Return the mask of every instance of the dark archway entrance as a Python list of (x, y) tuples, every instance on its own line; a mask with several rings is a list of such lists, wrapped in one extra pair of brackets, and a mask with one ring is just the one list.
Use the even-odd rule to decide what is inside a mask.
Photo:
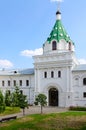
[(58, 90), (55, 88), (51, 88), (49, 91), (49, 106), (58, 106)]

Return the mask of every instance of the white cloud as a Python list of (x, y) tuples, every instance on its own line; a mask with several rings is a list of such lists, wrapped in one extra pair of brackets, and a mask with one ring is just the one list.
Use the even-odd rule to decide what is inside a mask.
[(80, 64), (86, 64), (86, 59), (79, 59)]
[(21, 51), (21, 55), (24, 56), (31, 57), (35, 55), (39, 55), (43, 54), (43, 49), (41, 48), (33, 50), (27, 50)]
[(51, 0), (51, 2), (63, 2), (63, 0)]
[(10, 61), (6, 60), (4, 60), (0, 59), (0, 68), (9, 68), (13, 67), (13, 65)]

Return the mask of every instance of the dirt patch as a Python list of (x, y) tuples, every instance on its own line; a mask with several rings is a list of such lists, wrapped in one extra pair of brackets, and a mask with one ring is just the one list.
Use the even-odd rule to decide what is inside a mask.
[(21, 128), (18, 130), (31, 130), (33, 129), (25, 128)]
[(67, 127), (74, 128), (78, 129), (82, 127), (80, 126), (86, 125), (86, 116), (70, 116), (66, 118), (66, 123)]
[(4, 123), (0, 123), (0, 127), (6, 127), (10, 125), (11, 124)]
[(86, 125), (86, 116), (80, 116), (78, 117), (70, 116), (68, 117), (55, 117), (53, 118), (51, 117), (42, 121), (43, 122), (38, 123), (38, 128), (39, 126), (41, 130), (42, 129), (45, 128), (43, 129), (53, 130), (51, 129), (58, 130), (62, 130), (68, 128), (72, 128), (77, 130), (83, 126)]
[(23, 123), (21, 122), (25, 123), (24, 122), (32, 121), (34, 119), (30, 117), (24, 117), (19, 119), (18, 120), (17, 122)]
[(74, 122), (79, 121), (84, 121), (82, 122), (86, 121), (86, 116), (68, 116), (66, 118), (69, 122), (69, 120), (72, 121), (76, 121)]

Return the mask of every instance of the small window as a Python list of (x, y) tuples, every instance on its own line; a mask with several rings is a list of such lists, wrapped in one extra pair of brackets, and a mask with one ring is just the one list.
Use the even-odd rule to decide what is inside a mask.
[(71, 42), (69, 42), (69, 50), (71, 50)]
[(20, 94), (23, 94), (23, 90), (20, 90)]
[(83, 85), (86, 85), (86, 78), (84, 78), (83, 81)]
[(7, 90), (9, 96), (11, 94), (10, 90)]
[(16, 86), (16, 80), (13, 81), (14, 86)]
[(62, 77), (61, 76), (61, 71), (58, 71), (58, 78)]
[(26, 80), (26, 86), (29, 86), (29, 80)]
[(55, 40), (54, 42), (53, 40), (52, 45), (52, 50), (56, 50), (57, 48), (57, 46), (55, 45), (57, 45)]
[(84, 92), (83, 95), (84, 98), (86, 98), (86, 92)]
[(54, 76), (54, 72), (52, 70), (51, 72), (51, 78), (55, 77)]
[(19, 83), (20, 86), (22, 86), (22, 80), (20, 80)]
[(8, 80), (8, 86), (10, 86), (10, 80)]
[(44, 72), (44, 78), (47, 78), (47, 72)]
[(2, 86), (5, 86), (5, 82), (3, 80), (2, 82)]

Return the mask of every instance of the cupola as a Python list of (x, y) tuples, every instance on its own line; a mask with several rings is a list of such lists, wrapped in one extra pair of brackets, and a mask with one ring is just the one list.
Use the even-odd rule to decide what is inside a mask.
[(52, 30), (49, 36), (43, 46), (43, 53), (55, 53), (56, 51), (56, 53), (60, 52), (69, 51), (74, 51), (74, 42), (73, 42), (68, 34), (65, 29), (62, 23), (61, 18), (61, 12), (58, 10), (56, 13), (56, 21)]

